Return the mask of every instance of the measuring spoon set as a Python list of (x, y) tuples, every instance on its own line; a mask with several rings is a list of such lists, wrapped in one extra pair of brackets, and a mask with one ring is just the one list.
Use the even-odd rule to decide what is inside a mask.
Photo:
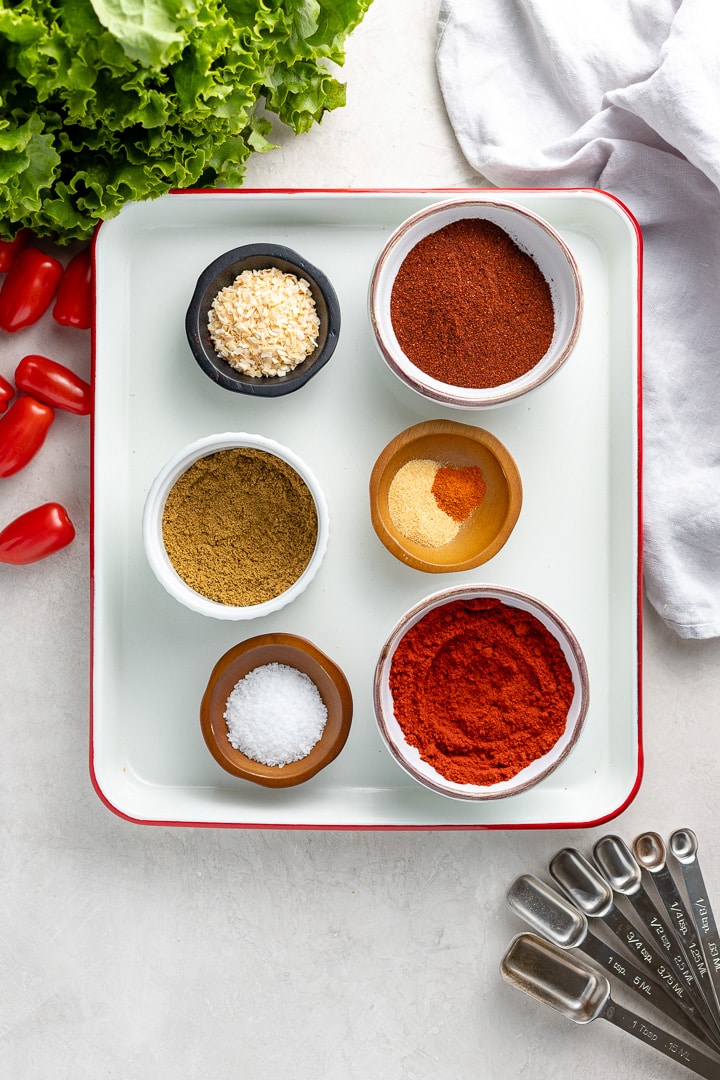
[[(697, 836), (685, 827), (671, 834), (667, 846), (657, 832), (646, 832), (636, 837), (631, 847), (615, 834), (602, 837), (594, 845), (591, 861), (574, 848), (564, 848), (551, 859), (549, 869), (552, 885), (531, 874), (520, 875), (508, 890), (508, 904), (532, 930), (515, 936), (503, 958), (500, 972), (509, 983), (581, 1025), (602, 1017), (698, 1075), (713, 1080), (720, 1080), (720, 936), (698, 861)], [(679, 1036), (658, 1026), (654, 1019), (629, 1009), (613, 998), (612, 979), (676, 1026)], [(657, 897), (646, 887), (651, 882)]]

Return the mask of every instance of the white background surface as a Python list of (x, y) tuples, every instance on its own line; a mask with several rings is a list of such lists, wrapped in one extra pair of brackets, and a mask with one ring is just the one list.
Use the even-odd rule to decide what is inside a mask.
[[(88, 763), (89, 596), (89, 426), (86, 419), (59, 413), (43, 451), (25, 471), (1, 483), (0, 512), (3, 522), (49, 498), (65, 503), (79, 529), (72, 547), (44, 563), (0, 572), (0, 719), (3, 743), (0, 795), (0, 1054), (2, 1075), (25, 1080), (247, 1078), (461, 1080), (559, 1080), (581, 1070), (584, 1079), (640, 1080), (689, 1074), (602, 1021), (580, 1028), (502, 983), (497, 967), (509, 940), (523, 928), (505, 906), (504, 892), (518, 873), (544, 873), (550, 856), (568, 843), (586, 852), (604, 831), (630, 840), (641, 830), (695, 829), (708, 890), (720, 909), (720, 829), (714, 809), (719, 750), (715, 722), (720, 642), (681, 642), (646, 610), (644, 665), (645, 779), (633, 804), (605, 828), (578, 832), (334, 832), (149, 829), (122, 821), (104, 807), (90, 786)], [(436, 82), (433, 55), (437, 0), (377, 0), (347, 47), (348, 104), (312, 132), (251, 163), (247, 186), (359, 187), (477, 185), (449, 130)], [(89, 334), (55, 328), (47, 317), (39, 329), (0, 339), (0, 373), (9, 378), (22, 354), (41, 350), (89, 374)]]

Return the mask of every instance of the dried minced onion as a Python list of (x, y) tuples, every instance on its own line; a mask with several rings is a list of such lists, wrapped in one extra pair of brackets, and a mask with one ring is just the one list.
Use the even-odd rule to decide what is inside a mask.
[(243, 271), (232, 284), (222, 289), (213, 300), (208, 317), (208, 328), (217, 353), (237, 370), (254, 377), (285, 375), (299, 365), (316, 347), (320, 325), (314, 300), (308, 281), (274, 267)]

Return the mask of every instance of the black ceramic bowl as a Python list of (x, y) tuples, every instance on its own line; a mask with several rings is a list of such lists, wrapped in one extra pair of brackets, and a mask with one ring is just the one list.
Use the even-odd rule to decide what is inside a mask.
[[(285, 395), (302, 387), (326, 365), (336, 348), (340, 329), (340, 307), (335, 290), (325, 274), (293, 250), (284, 246), (271, 244), (252, 244), (229, 250), (209, 264), (199, 277), (186, 314), (186, 333), (191, 350), (201, 369), (218, 385), (230, 391), (256, 396), (273, 397)], [(281, 376), (249, 376), (235, 369), (215, 351), (208, 328), (208, 313), (215, 297), (220, 290), (232, 284), (236, 277), (245, 270), (265, 269), (271, 267), (306, 279), (310, 286), (320, 324), (317, 346), (309, 356), (290, 372)]]

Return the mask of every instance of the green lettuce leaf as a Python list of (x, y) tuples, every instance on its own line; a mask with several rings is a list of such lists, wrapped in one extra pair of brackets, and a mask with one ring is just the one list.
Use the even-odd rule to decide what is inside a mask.
[(298, 135), (321, 121), (325, 112), (345, 105), (345, 88), (327, 64), (343, 65), (346, 38), (362, 19), (372, 0), (143, 0), (0, 0), (0, 236), (8, 240), (23, 226), (60, 243), (89, 238), (99, 221), (113, 217), (128, 200), (154, 198), (174, 188), (201, 186), (241, 186), (250, 154), (272, 150), (270, 113)]

